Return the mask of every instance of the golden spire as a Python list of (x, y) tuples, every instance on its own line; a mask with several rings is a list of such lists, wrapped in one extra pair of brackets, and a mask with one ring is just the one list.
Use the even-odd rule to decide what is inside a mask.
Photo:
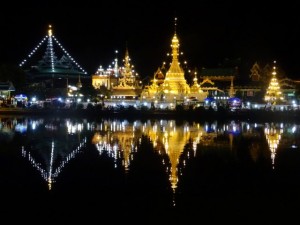
[(181, 72), (181, 69), (179, 65), (178, 59), (179, 53), (179, 41), (177, 37), (176, 30), (176, 25), (175, 28), (175, 32), (173, 37), (171, 46), (172, 50), (172, 61), (171, 68), (173, 64), (173, 67), (178, 67), (178, 70), (179, 68)]
[(124, 63), (126, 72), (132, 71), (131, 70), (130, 59), (129, 54), (128, 47), (126, 47), (125, 58), (125, 62)]
[(179, 60), (179, 49), (180, 43), (179, 45), (179, 40), (176, 33), (177, 18), (175, 18), (175, 32), (171, 42), (172, 54), (172, 61), (169, 69), (166, 74), (165, 80), (164, 82), (165, 92), (176, 95), (181, 94), (185, 94), (190, 93), (190, 88), (187, 83), (184, 76), (184, 72), (180, 65)]
[(53, 36), (52, 35), (52, 27), (53, 26), (49, 25), (48, 34), (49, 37)]

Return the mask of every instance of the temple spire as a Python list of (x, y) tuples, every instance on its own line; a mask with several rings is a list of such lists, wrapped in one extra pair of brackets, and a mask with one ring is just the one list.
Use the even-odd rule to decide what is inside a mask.
[(176, 30), (177, 26), (177, 17), (175, 17), (174, 20), (174, 29), (176, 35), (177, 28)]
[(130, 60), (129, 53), (127, 45), (126, 48), (125, 57), (124, 62), (125, 60), (124, 64), (126, 72), (129, 73), (131, 70)]

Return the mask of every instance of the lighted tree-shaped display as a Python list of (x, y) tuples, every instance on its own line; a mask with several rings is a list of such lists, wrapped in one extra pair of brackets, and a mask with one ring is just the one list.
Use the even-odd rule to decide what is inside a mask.
[(275, 63), (276, 65), (276, 61), (274, 61), (274, 64), (272, 73), (272, 77), (270, 81), (269, 85), (266, 91), (265, 97), (265, 101), (269, 103), (276, 104), (276, 102), (280, 101), (284, 101), (284, 97), (283, 97), (281, 89), (278, 81), (276, 75), (277, 75), (276, 68)]

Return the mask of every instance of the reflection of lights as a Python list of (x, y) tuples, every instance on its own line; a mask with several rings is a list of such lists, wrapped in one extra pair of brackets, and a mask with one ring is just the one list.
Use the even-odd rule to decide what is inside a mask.
[[(266, 137), (270, 151), (271, 151), (271, 155), (272, 165), (276, 164), (275, 163), (276, 151), (278, 147), (281, 137), (281, 133), (283, 133), (283, 129), (276, 129), (275, 127), (271, 126), (270, 127), (267, 125), (264, 130), (265, 132)], [(281, 123), (280, 127), (283, 127)], [(274, 166), (273, 167), (274, 169)]]
[(15, 128), (15, 131), (22, 133), (26, 132), (27, 130), (27, 125), (25, 124), (17, 124)]
[(36, 168), (41, 174), (42, 178), (48, 183), (48, 187), (50, 191), (52, 187), (52, 185), (55, 181), (55, 177), (56, 179), (60, 173), (67, 163), (77, 155), (81, 150), (85, 144), (87, 139), (83, 139), (76, 148), (67, 155), (57, 168), (53, 169), (54, 157), (55, 143), (53, 140), (51, 143), (51, 149), (49, 166), (48, 170), (43, 168), (42, 169), (42, 164), (36, 161), (32, 156), (30, 152), (31, 151), (26, 151), (24, 146), (22, 146), (22, 155), (23, 157), (28, 159), (34, 168)]
[(31, 124), (32, 131), (33, 130), (35, 130), (37, 126), (36, 120), (35, 122), (34, 120)]
[[(252, 127), (262, 126), (261, 124), (233, 123), (223, 125), (216, 122), (210, 124), (208, 123), (204, 126), (198, 123), (187, 123), (178, 125), (175, 120), (171, 121), (167, 120), (140, 122), (136, 120), (134, 123), (122, 120), (110, 120), (99, 123), (73, 123), (70, 121), (66, 122), (68, 132), (71, 133), (81, 132), (85, 129), (96, 132), (94, 136), (95, 140), (94, 144), (100, 154), (105, 154), (112, 158), (115, 167), (122, 166), (125, 170), (129, 170), (129, 167), (138, 149), (138, 145), (141, 144), (142, 134), (148, 136), (152, 142), (154, 149), (162, 156), (167, 156), (171, 163), (167, 172), (172, 182), (172, 188), (177, 188), (178, 176), (182, 173), (180, 169), (189, 163), (189, 158), (195, 157), (197, 149), (197, 145), (207, 143), (207, 145), (214, 144), (219, 144), (218, 140), (214, 141), (214, 135), (223, 135), (226, 130), (222, 128), (230, 128), (235, 132), (239, 130), (248, 134), (252, 132), (256, 132)], [(277, 148), (279, 143), (270, 143), (271, 159), (274, 164)], [(271, 133), (273, 128), (280, 139), (283, 129), (266, 127), (265, 133)], [(181, 154), (184, 154), (184, 146), (188, 143), (192, 143), (191, 150), (187, 151), (185, 156), (181, 158)], [(290, 126), (280, 126), (290, 131), (297, 132), (296, 125)], [(32, 121), (30, 127), (37, 127), (39, 121)], [(298, 148), (297, 142), (288, 144), (293, 148)], [(169, 164), (169, 161), (165, 159), (162, 163), (166, 168)], [(51, 181), (55, 178), (55, 172), (52, 172)], [(211, 138), (211, 141), (206, 141), (205, 139)], [(49, 173), (47, 177), (50, 184), (49, 175)], [(204, 129), (210, 133), (205, 133)], [(70, 155), (67, 160), (70, 160)], [(174, 168), (177, 167), (178, 171)], [(57, 123), (55, 123), (58, 129)], [(38, 163), (36, 164), (41, 167)], [(182, 160), (182, 165), (180, 161)]]
[(77, 124), (73, 124), (69, 121), (67, 121), (67, 129), (69, 134), (73, 134), (79, 132), (81, 132), (83, 129), (83, 125), (79, 123)]
[(82, 124), (78, 124), (77, 126), (77, 130), (80, 131), (82, 131), (83, 127)]
[(205, 131), (208, 132), (209, 130), (209, 128), (207, 124), (205, 126)]
[(230, 133), (236, 134), (240, 133), (240, 129), (238, 125), (233, 121), (227, 126), (226, 125), (226, 130)]

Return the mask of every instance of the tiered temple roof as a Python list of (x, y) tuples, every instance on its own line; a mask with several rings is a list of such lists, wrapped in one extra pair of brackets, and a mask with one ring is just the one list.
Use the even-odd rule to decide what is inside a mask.
[[(29, 80), (45, 80), (49, 79), (72, 78), (78, 78), (79, 75), (82, 78), (90, 78), (85, 71), (69, 54), (55, 37), (53, 34), (51, 24), (48, 30), (48, 35), (42, 39), (42, 40), (32, 51), (28, 56), (28, 57), (21, 62), (20, 65), (28, 75)], [(43, 47), (46, 42), (45, 51), (41, 57), (41, 54), (37, 54), (38, 50)]]
[(126, 49), (124, 61), (124, 66), (119, 68), (118, 64), (118, 60), (115, 58), (114, 65), (114, 70), (110, 67), (106, 70), (101, 67), (92, 77), (92, 83), (95, 88), (99, 88), (104, 85), (108, 90), (111, 90), (111, 98), (119, 98), (123, 99), (128, 97), (131, 98), (135, 98), (139, 96), (142, 88), (139, 77), (135, 70), (133, 65), (131, 65), (130, 60), (129, 53), (128, 49)]

